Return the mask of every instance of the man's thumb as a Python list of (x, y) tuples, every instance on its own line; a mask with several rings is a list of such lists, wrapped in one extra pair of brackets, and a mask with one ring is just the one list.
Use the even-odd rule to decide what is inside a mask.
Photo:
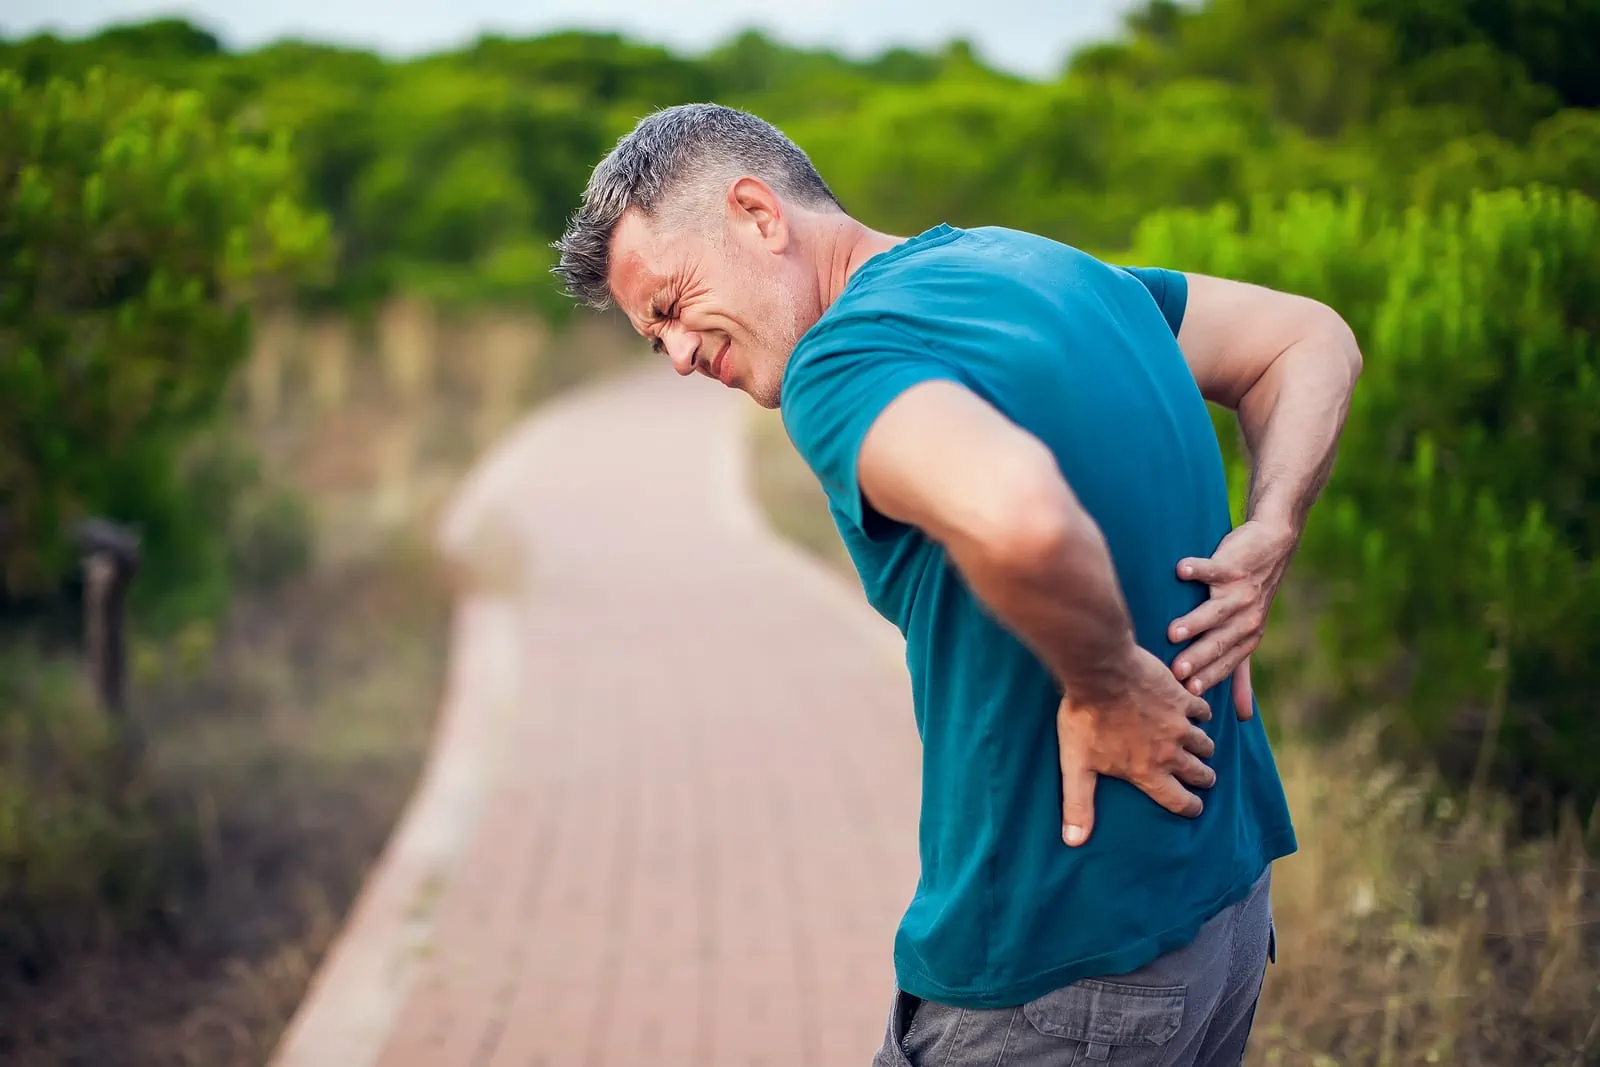
[(1093, 829), (1094, 817), (1094, 797), (1097, 775), (1080, 760), (1064, 751), (1062, 755), (1063, 799), (1063, 840), (1067, 845), (1075, 847), (1086, 843)]

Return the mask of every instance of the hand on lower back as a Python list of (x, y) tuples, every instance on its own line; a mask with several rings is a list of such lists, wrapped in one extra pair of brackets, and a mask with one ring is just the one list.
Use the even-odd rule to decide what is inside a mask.
[(1168, 638), (1175, 643), (1194, 640), (1175, 660), (1173, 674), (1198, 696), (1227, 678), (1233, 677), (1236, 716), (1248, 720), (1253, 712), (1248, 657), (1259, 645), (1268, 615), (1296, 542), (1292, 530), (1250, 520), (1226, 535), (1210, 558), (1187, 558), (1178, 562), (1179, 578), (1206, 583), (1210, 597), (1195, 610), (1169, 624)]
[(1199, 816), (1204, 804), (1188, 787), (1208, 788), (1215, 783), (1215, 773), (1202, 762), (1215, 751), (1211, 738), (1195, 724), (1210, 719), (1209, 705), (1178, 682), (1167, 665), (1144, 649), (1135, 649), (1124, 668), (1112, 673), (1119, 680), (1113, 691), (1092, 694), (1068, 692), (1058, 707), (1057, 726), (1063, 784), (1063, 839), (1073, 847), (1086, 841), (1093, 829), (1095, 781), (1103, 774), (1129, 781), (1167, 810), (1189, 817)]

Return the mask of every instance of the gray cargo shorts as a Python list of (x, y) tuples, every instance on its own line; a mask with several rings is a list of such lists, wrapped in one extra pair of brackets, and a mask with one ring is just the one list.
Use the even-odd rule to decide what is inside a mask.
[(1270, 868), (1257, 882), (1248, 897), (1207, 922), (1192, 942), (1127, 975), (1078, 981), (1018, 1007), (979, 1011), (950, 1007), (896, 991), (884, 1044), (873, 1061), (874, 1067), (1235, 1067), (1242, 1063), (1268, 961), (1275, 959), (1275, 933), (1270, 912)]

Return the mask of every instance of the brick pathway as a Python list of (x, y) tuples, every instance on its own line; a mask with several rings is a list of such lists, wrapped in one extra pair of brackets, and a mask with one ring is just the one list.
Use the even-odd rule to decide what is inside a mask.
[(863, 1067), (879, 1042), (892, 986), (891, 936), (915, 882), (917, 749), (899, 643), (854, 590), (766, 531), (743, 489), (745, 399), (654, 366), (551, 406), (504, 445), (462, 495), (476, 517), (459, 521), (455, 551), (495, 577), (524, 566), (514, 581), (463, 598), (451, 690), (430, 775), (278, 1053), (278, 1067)]

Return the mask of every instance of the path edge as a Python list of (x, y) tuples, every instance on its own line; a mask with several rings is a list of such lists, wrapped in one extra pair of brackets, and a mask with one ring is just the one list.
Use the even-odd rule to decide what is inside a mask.
[(434, 555), (445, 567), (452, 589), (447, 681), (423, 768), (405, 806), (267, 1060), (267, 1067), (370, 1067), (378, 1061), (428, 951), (434, 924), (434, 907), (455, 876), (495, 783), (499, 736), (522, 689), (519, 648), (523, 635), (521, 603), (535, 570), (507, 491), (528, 454), (536, 452), (563, 410), (616, 383), (624, 374), (610, 373), (532, 410), (468, 470), (453, 494), (435, 531)]

